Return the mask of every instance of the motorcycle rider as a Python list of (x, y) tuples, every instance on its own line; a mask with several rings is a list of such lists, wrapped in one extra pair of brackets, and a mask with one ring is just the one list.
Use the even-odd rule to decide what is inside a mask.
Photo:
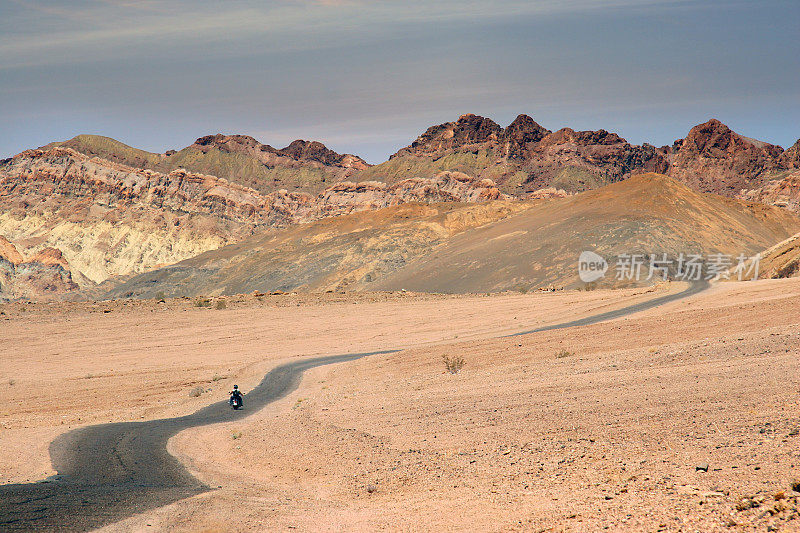
[(230, 392), (230, 398), (229, 402), (232, 406), (234, 403), (234, 399), (238, 400), (238, 402), (239, 406), (243, 406), (243, 397), (241, 393), (238, 389), (238, 385), (234, 385), (233, 387), (233, 391)]

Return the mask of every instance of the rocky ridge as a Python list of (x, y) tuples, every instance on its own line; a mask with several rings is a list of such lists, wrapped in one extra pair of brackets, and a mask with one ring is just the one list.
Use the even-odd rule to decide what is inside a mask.
[(633, 145), (618, 135), (605, 130), (581, 131), (565, 128), (551, 132), (526, 115), (519, 115), (506, 129), (484, 117), (468, 114), (455, 121), (431, 127), (407, 147), (392, 155), (387, 162), (362, 172), (362, 176), (390, 181), (409, 171), (457, 170), (479, 177), (488, 177), (497, 182), (503, 192), (522, 197), (542, 188), (555, 187), (571, 192), (583, 191), (621, 180), (638, 173), (655, 172), (669, 175), (702, 192), (710, 192), (735, 197), (744, 189), (751, 189), (792, 169), (800, 168), (800, 141), (788, 150), (740, 135), (715, 119), (693, 127), (685, 138), (675, 141), (672, 146)]
[(285, 188), (301, 192), (317, 192), (335, 182), (343, 180), (369, 166), (362, 158), (349, 154), (340, 154), (315, 141), (296, 140), (286, 147), (279, 149), (261, 143), (251, 136), (215, 134), (200, 137), (192, 144), (180, 150), (169, 150), (161, 155), (133, 148), (113, 139), (94, 135), (80, 135), (62, 143), (54, 143), (44, 148), (51, 148), (57, 146), (71, 148), (86, 155), (98, 157), (136, 168), (155, 170), (167, 174), (174, 170), (183, 169), (193, 173), (213, 175), (254, 189), (262, 193), (272, 192), (277, 189)]
[(0, 165), (0, 234), (13, 239), (29, 253), (35, 253), (49, 247), (57, 248), (86, 284), (99, 283), (113, 276), (128, 275), (188, 258), (266, 229), (409, 202), (482, 202), (503, 197), (490, 180), (475, 180), (463, 174), (445, 172), (431, 178), (416, 178), (392, 184), (365, 182), (340, 182), (316, 194), (280, 190), (267, 195), (219, 177), (188, 172), (181, 169), (165, 174), (150, 169), (139, 169), (82, 154), (70, 148), (55, 147), (43, 150), (28, 150)]

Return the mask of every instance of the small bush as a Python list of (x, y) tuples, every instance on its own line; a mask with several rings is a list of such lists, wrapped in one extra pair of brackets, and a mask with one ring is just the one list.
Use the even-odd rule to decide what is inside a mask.
[(557, 351), (556, 358), (565, 358), (570, 357), (574, 355), (574, 353), (567, 350), (562, 350), (558, 352)]
[(204, 298), (200, 298), (196, 300), (195, 299), (194, 305), (195, 307), (202, 308), (206, 308), (211, 307), (212, 303), (210, 299)]
[(226, 376), (214, 375), (211, 381), (214, 382), (220, 381), (226, 379)]
[(14, 386), (16, 382), (16, 380), (14, 379), (9, 379), (8, 383), (10, 387), (11, 386)]
[(219, 310), (226, 309), (227, 307), (226, 300), (222, 299), (221, 299), (217, 301), (215, 305), (215, 309)]
[(451, 374), (458, 374), (465, 364), (465, 362), (463, 358), (459, 356), (453, 356), (443, 355), (442, 358), (446, 368), (446, 371)]
[(159, 291), (155, 294), (154, 298), (158, 300), (164, 300), (166, 297), (164, 292), (163, 291)]
[(232, 439), (235, 440), (241, 438), (242, 434), (241, 432), (234, 432), (232, 435)]
[(189, 393), (189, 397), (198, 397), (202, 395), (205, 391), (205, 389), (201, 386), (195, 386)]

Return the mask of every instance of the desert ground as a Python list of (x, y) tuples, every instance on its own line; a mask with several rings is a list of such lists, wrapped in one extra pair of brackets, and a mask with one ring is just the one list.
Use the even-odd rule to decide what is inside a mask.
[[(648, 289), (458, 296), (417, 295), (408, 293), (238, 296), (201, 302), (187, 299), (43, 304), (14, 303), (0, 306), (0, 447), (0, 483), (29, 482), (52, 475), (47, 446), (57, 435), (81, 425), (178, 416), (224, 398), (235, 382), (247, 392), (274, 366), (299, 357), (400, 348), (404, 351), (311, 370), (291, 395), (239, 421), (187, 430), (171, 440), (169, 448), (197, 477), (216, 490), (107, 526), (108, 531), (352, 530), (555, 531), (633, 530), (644, 531), (800, 531), (800, 317), (797, 313), (800, 279), (718, 284), (700, 295), (621, 319), (594, 325), (501, 338), (507, 334), (603, 312), (683, 289), (676, 282)], [(462, 357), (466, 364), (457, 375), (445, 372), (442, 356)]]

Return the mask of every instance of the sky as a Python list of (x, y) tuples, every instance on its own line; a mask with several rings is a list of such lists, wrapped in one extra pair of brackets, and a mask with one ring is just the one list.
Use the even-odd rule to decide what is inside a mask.
[(670, 144), (697, 124), (716, 117), (741, 134), (789, 147), (800, 135), (800, 1), (676, 0), (377, 0), (167, 1), (145, 0), (1, 0), (0, 5), (0, 158), (82, 133), (105, 135), (156, 153), (184, 147), (210, 133), (246, 134), (279, 148), (298, 138), (321, 141), (338, 152), (355, 153), (374, 163), (380, 163), (432, 125), (454, 120), (466, 112), (486, 116), (505, 126), (523, 112), (547, 128), (604, 129), (618, 133), (633, 143)]

